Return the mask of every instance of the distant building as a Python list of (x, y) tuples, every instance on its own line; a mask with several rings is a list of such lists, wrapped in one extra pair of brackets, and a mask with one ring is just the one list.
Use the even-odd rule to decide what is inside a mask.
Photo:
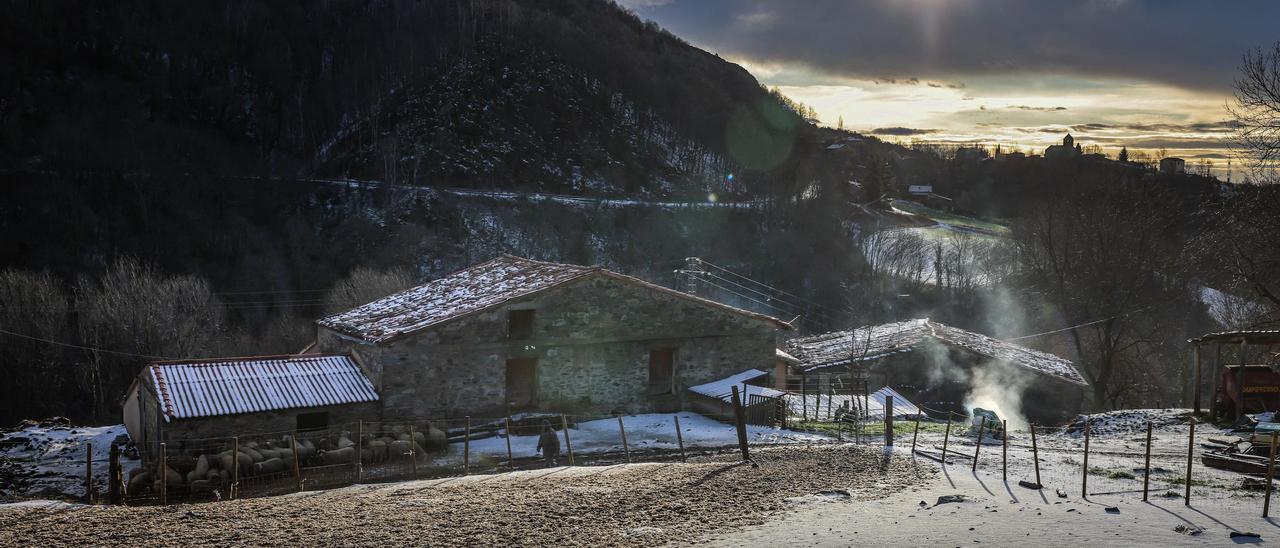
[(933, 192), (933, 187), (930, 185), (908, 185), (908, 193), (912, 195), (925, 195), (929, 194)]
[(1185, 160), (1177, 157), (1167, 157), (1160, 160), (1159, 169), (1161, 173), (1172, 174), (1181, 174), (1185, 173)]
[(1068, 133), (1064, 138), (1061, 145), (1051, 145), (1045, 149), (1044, 156), (1047, 159), (1056, 159), (1075, 158), (1081, 156), (1081, 151), (1077, 148), (1073, 137)]

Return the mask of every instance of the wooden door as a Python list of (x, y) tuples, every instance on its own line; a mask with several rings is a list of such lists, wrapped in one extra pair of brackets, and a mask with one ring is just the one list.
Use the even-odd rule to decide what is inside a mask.
[(537, 360), (533, 358), (519, 358), (506, 361), (506, 402), (513, 407), (527, 407), (536, 404), (537, 389), (536, 366)]

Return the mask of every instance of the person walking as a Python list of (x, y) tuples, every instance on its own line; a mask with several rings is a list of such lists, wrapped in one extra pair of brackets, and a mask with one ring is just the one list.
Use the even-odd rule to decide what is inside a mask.
[(548, 420), (542, 420), (542, 430), (540, 434), (536, 452), (541, 452), (545, 461), (549, 467), (556, 466), (560, 450), (560, 444), (558, 436)]

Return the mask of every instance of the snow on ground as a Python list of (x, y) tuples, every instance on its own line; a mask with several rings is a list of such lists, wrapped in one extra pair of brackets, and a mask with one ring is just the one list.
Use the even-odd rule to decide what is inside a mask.
[(1096, 435), (1103, 436), (1107, 435), (1140, 433), (1145, 432), (1148, 420), (1152, 422), (1154, 428), (1161, 428), (1167, 426), (1186, 423), (1192, 411), (1191, 409), (1175, 409), (1147, 409), (1119, 410), (1080, 416), (1073, 421), (1070, 431), (1082, 435), (1083, 424), (1086, 418), (1089, 424), (1091, 436)]
[[(623, 417), (629, 449), (633, 451), (652, 450), (675, 450), (679, 447), (672, 414), (643, 414)], [(718, 448), (737, 444), (736, 430), (733, 425), (690, 412), (679, 414), (683, 441), (686, 448)], [(617, 419), (608, 418), (580, 423), (570, 428), (569, 435), (575, 455), (624, 451)], [(746, 425), (750, 444), (780, 444), (831, 441), (827, 436), (764, 426)], [(470, 442), (470, 451), (504, 460), (507, 454), (507, 440), (502, 437), (497, 436)], [(512, 455), (516, 458), (537, 456), (538, 435), (511, 436)], [(453, 443), (449, 449), (460, 460), (463, 449), (462, 443)], [(562, 455), (567, 454), (562, 431), (557, 431), (560, 438)]]
[(100, 493), (106, 490), (110, 444), (120, 436), (126, 436), (125, 427), (121, 425), (94, 427), (73, 427), (46, 423), (0, 434), (0, 458), (4, 463), (4, 483), (0, 485), (0, 498), (49, 497), (54, 498), (83, 496), (86, 465), (86, 444), (92, 443), (94, 481)]

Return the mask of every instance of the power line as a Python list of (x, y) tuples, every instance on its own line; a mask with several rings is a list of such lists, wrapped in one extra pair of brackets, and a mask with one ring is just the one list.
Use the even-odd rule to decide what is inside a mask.
[(1150, 306), (1146, 306), (1138, 309), (1104, 318), (1075, 325), (1054, 330), (1011, 338), (1001, 339), (1007, 342), (1031, 338), (1058, 333), (1105, 322), (1118, 318), (1130, 315), (1150, 308)]
[(173, 358), (163, 356), (159, 356), (131, 353), (111, 350), (62, 342), (23, 334), (0, 329), (0, 334), (4, 334), (24, 339), (36, 341), (59, 346), (103, 353), (133, 357), (138, 357), (157, 360), (168, 360)]

